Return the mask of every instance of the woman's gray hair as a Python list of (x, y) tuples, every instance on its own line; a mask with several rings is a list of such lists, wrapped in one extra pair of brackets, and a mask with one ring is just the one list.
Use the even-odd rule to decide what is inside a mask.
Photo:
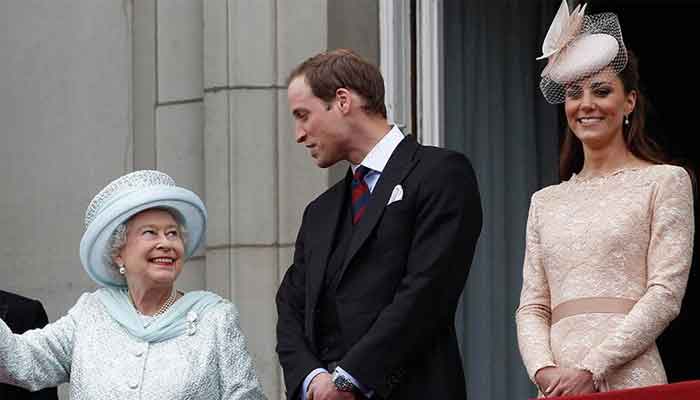
[[(106, 263), (113, 268), (118, 270), (119, 266), (114, 261), (114, 257), (118, 255), (126, 244), (127, 242), (127, 225), (131, 218), (117, 226), (107, 243), (107, 247), (104, 255)], [(177, 214), (173, 213), (171, 210), (163, 208), (154, 208), (168, 212), (178, 223), (178, 230), (184, 246), (186, 249), (187, 245), (188, 237), (187, 231), (184, 225), (180, 223), (180, 219)]]

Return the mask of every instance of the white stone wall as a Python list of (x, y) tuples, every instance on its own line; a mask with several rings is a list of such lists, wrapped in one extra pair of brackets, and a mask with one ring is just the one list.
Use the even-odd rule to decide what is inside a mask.
[(132, 138), (130, 124), (130, 75), (131, 67), (130, 8), (128, 3), (117, 1), (75, 0), (69, 1), (7, 0), (0, 3), (0, 157), (0, 288), (42, 300), (51, 321), (64, 314), (75, 302), (81, 293), (95, 288), (81, 267), (78, 254), (79, 241), (83, 231), (83, 216), (91, 197), (111, 179), (132, 168)]
[(4, 33), (0, 36), (0, 174), (0, 288), (15, 291), (42, 300), (52, 320), (66, 311), (83, 291), (91, 287), (91, 282), (83, 272), (78, 256), (78, 247), (83, 228), (84, 211), (92, 196), (111, 178), (131, 168), (131, 139), (129, 117), (130, 98), (129, 87), (130, 56), (129, 25), (126, 11), (119, 2), (85, 0), (61, 3), (55, 2), (14, 0), (3, 2), (0, 11)]

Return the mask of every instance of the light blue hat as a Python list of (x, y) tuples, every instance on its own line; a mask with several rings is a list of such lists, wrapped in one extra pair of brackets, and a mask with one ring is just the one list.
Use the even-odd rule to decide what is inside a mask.
[(153, 208), (165, 208), (174, 213), (178, 222), (184, 225), (188, 235), (185, 252), (186, 257), (192, 256), (203, 242), (206, 230), (207, 212), (202, 200), (192, 191), (177, 186), (172, 178), (164, 173), (152, 170), (143, 170), (130, 173), (111, 182), (93, 198), (85, 214), (85, 230), (80, 243), (80, 259), (88, 275), (99, 285), (118, 288), (126, 287), (126, 281), (109, 262), (106, 256), (110, 238), (119, 225), (125, 222), (132, 216), (142, 211)]

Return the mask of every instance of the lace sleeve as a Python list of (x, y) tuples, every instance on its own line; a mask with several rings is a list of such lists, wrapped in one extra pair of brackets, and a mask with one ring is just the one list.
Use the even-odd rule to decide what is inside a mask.
[(537, 371), (548, 366), (556, 366), (550, 345), (551, 310), (549, 285), (543, 265), (537, 222), (536, 195), (533, 195), (528, 216), (526, 232), (526, 244), (523, 271), (523, 282), (520, 300), (520, 305), (516, 312), (517, 335), (520, 352), (529, 376), (534, 381), (534, 377)]
[(660, 181), (651, 203), (652, 211), (650, 238), (647, 256), (647, 275), (646, 292), (627, 315), (619, 326), (582, 360), (579, 367), (593, 373), (595, 380), (599, 381), (604, 378), (608, 371), (629, 361), (639, 355), (649, 347), (672, 320), (678, 315), (685, 290), (691, 261), (694, 225), (691, 182), (688, 175), (682, 168), (674, 167), (671, 173), (663, 177)]

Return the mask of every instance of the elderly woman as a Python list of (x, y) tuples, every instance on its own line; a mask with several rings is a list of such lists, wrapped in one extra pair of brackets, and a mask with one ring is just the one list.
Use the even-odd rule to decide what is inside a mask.
[(191, 191), (178, 187), (169, 175), (156, 171), (136, 171), (109, 183), (90, 203), (85, 218), (86, 230), (80, 244), (81, 261), (89, 276), (103, 287), (95, 292), (83, 295), (67, 315), (42, 329), (30, 331), (22, 335), (13, 335), (4, 322), (0, 320), (0, 381), (34, 390), (70, 381), (70, 399), (264, 399), (238, 323), (238, 315), (233, 304), (210, 292), (198, 291), (183, 293), (175, 290), (174, 286), (186, 259), (201, 245), (206, 225), (206, 210), (200, 199)]

